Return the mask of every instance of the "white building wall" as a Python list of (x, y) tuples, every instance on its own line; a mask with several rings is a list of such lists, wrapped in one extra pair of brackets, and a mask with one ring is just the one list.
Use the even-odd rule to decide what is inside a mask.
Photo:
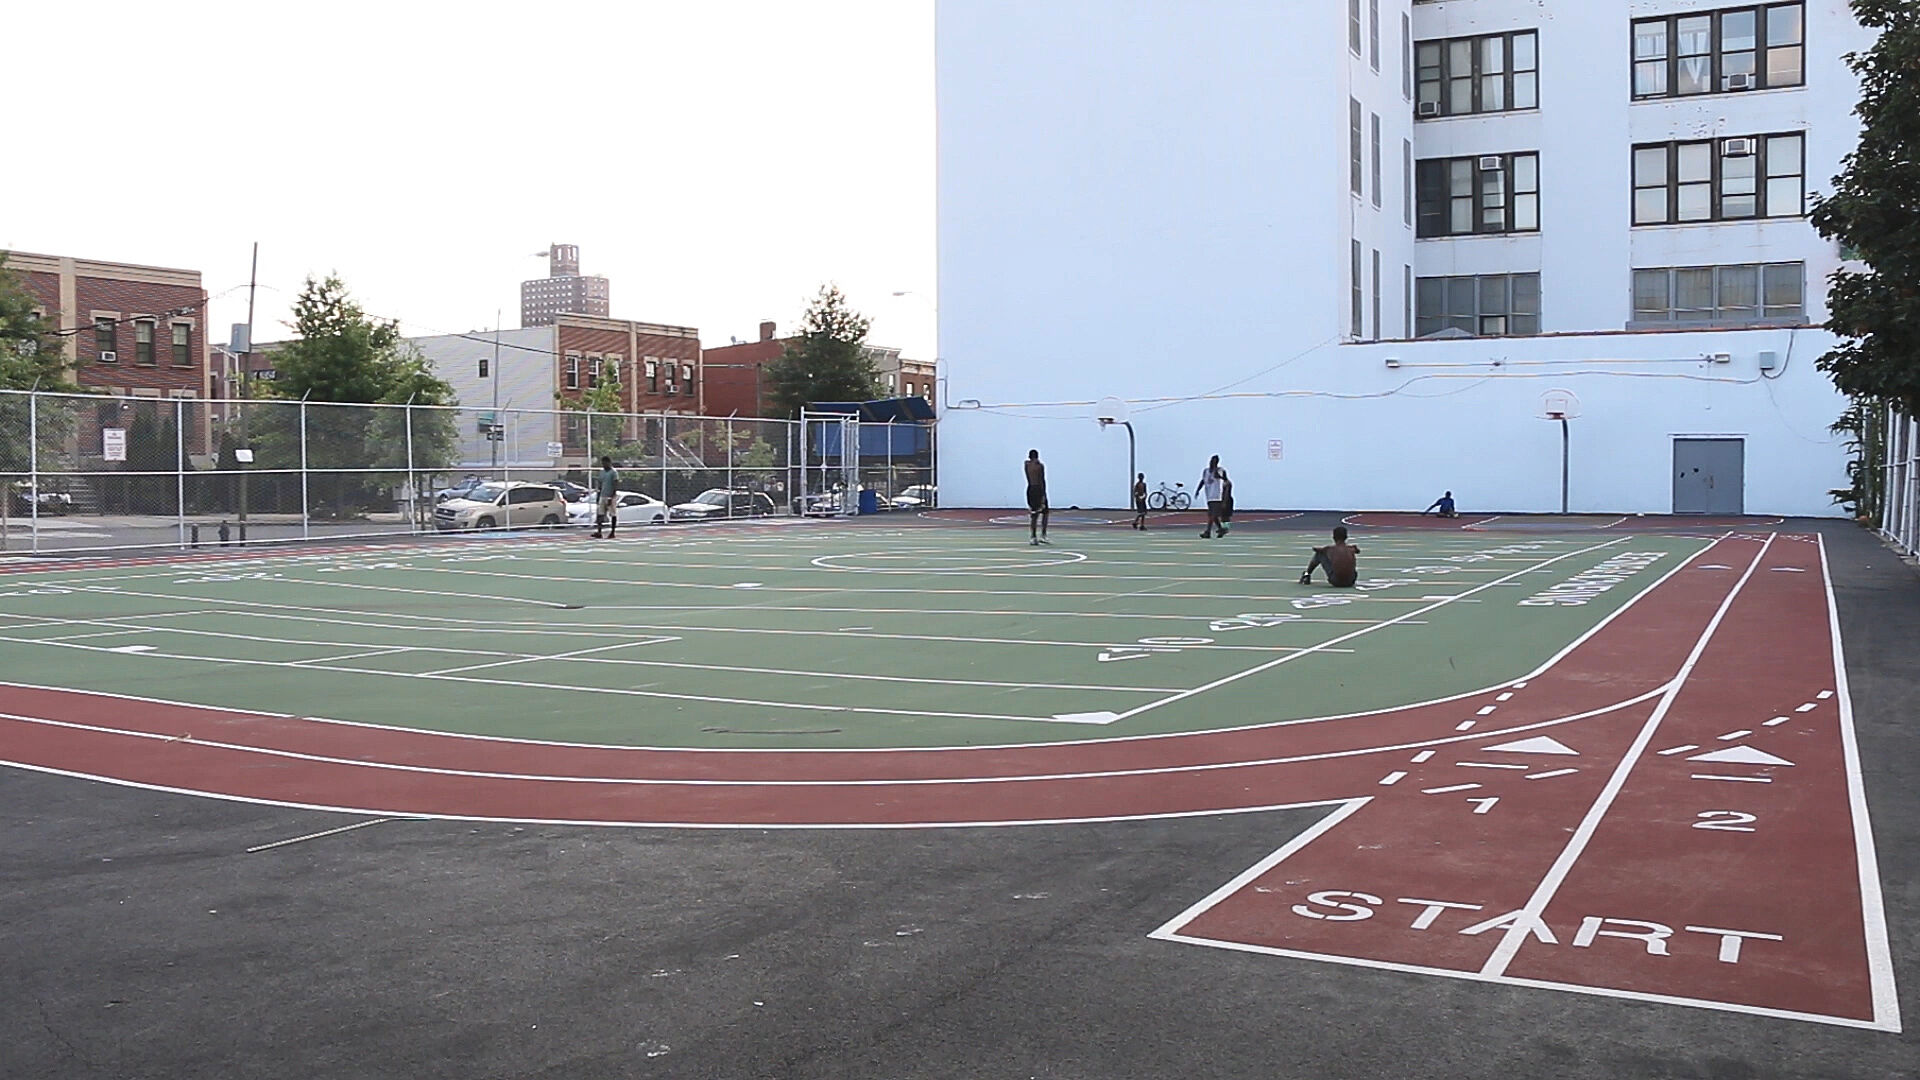
[[(560, 438), (556, 397), (556, 328), (547, 326), (499, 331), (498, 336), (498, 367), (493, 366), (497, 346), (493, 332), (408, 338), (428, 360), (437, 376), (450, 384), (463, 410), (459, 427), (462, 468), (481, 468), (493, 463), (493, 449), (477, 431), (478, 415), (494, 410), (496, 403), (507, 427), (500, 449), (500, 461), (513, 467), (556, 468), (560, 460), (546, 455), (547, 444)], [(481, 359), (488, 362), (488, 375), (483, 378), (479, 373)]]
[[(1834, 254), (1802, 219), (1650, 229), (1630, 227), (1632, 142), (1688, 136), (1710, 122), (1730, 134), (1808, 129), (1808, 185), (1819, 189), (1853, 140), (1852, 83), (1837, 54), (1865, 43), (1837, 0), (1808, 3), (1808, 88), (1635, 105), (1630, 99), (1630, 18), (1673, 4), (1514, 0), (1381, 3), (1381, 71), (1348, 50), (1346, 4), (1245, 2), (952, 0), (937, 7), (941, 375), (947, 380), (939, 477), (946, 505), (1006, 506), (1020, 501), (1019, 461), (1030, 446), (1048, 460), (1054, 505), (1121, 505), (1127, 485), (1126, 433), (1093, 423), (1093, 402), (1110, 395), (1129, 400), (1141, 472), (1190, 485), (1210, 452), (1228, 461), (1241, 505), (1301, 508), (1417, 508), (1450, 487), (1466, 509), (1558, 510), (1559, 426), (1535, 418), (1542, 389), (1573, 389), (1586, 411), (1573, 425), (1572, 510), (1662, 512), (1672, 509), (1672, 438), (1706, 434), (1746, 439), (1746, 508), (1753, 513), (1835, 514), (1826, 490), (1843, 485), (1844, 448), (1825, 430), (1845, 404), (1811, 363), (1831, 339), (1813, 329), (1627, 334), (1633, 267), (1805, 259), (1811, 319)], [(1382, 336), (1404, 334), (1402, 276), (1540, 271), (1544, 337), (1349, 344), (1349, 241), (1382, 253)], [(1542, 232), (1417, 242), (1404, 222), (1401, 140), (1412, 137), (1416, 158), (1539, 150)], [(1536, 27), (1540, 33), (1540, 110), (1414, 123), (1402, 90), (1401, 15), (1419, 40)], [(1363, 101), (1364, 193), (1349, 193), (1348, 97)], [(1382, 115), (1382, 207), (1372, 207), (1369, 116)], [(1771, 350), (1786, 366), (1763, 378), (1755, 357)], [(1362, 337), (1373, 330), (1370, 288)]]

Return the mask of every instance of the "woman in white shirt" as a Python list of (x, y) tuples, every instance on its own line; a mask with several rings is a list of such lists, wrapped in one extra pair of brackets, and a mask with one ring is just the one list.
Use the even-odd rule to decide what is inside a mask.
[(1206, 500), (1208, 517), (1206, 530), (1200, 534), (1202, 538), (1211, 538), (1217, 529), (1218, 535), (1224, 537), (1229, 531), (1227, 524), (1221, 519), (1226, 489), (1230, 483), (1226, 471), (1220, 465), (1218, 454), (1212, 456), (1196, 485), (1196, 492)]

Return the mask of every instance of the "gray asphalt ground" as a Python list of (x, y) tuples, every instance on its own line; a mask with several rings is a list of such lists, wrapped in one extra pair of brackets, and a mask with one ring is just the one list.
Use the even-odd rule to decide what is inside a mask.
[(1837, 523), (1792, 523), (1828, 534), (1907, 1033), (1896, 1034), (1378, 971), (1150, 941), (1147, 933), (1314, 822), (1318, 810), (1089, 826), (893, 831), (661, 831), (393, 821), (249, 854), (246, 849), (366, 819), (167, 795), (0, 768), (0, 1077), (331, 1077), (1256, 1078), (1915, 1078), (1920, 1058), (1920, 751), (1909, 729), (1920, 688), (1920, 578), (1865, 532)]

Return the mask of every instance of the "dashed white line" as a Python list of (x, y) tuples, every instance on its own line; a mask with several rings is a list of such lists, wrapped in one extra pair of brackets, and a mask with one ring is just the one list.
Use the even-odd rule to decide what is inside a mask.
[(1721, 741), (1727, 741), (1745, 737), (1754, 733), (1751, 729), (1740, 729), (1717, 736)]
[(1697, 744), (1684, 744), (1670, 748), (1657, 751), (1658, 755), (1673, 755), (1700, 748)]
[(1435, 755), (1435, 751), (1429, 749), (1420, 752), (1410, 759), (1412, 763), (1423, 763), (1431, 758)]
[(1378, 782), (1380, 786), (1391, 786), (1397, 783), (1408, 775), (1405, 771), (1393, 771), (1388, 774)]
[(1799, 706), (1795, 709), (1796, 712), (1803, 713), (1811, 711), (1817, 708), (1817, 703), (1807, 703)]
[(1498, 702), (1504, 702), (1509, 700), (1515, 695), (1510, 691), (1508, 692), (1504, 692), (1496, 696), (1495, 700)]
[(1757, 777), (1704, 774), (1692, 774), (1691, 779), (1720, 781), (1766, 783), (1772, 783), (1772, 777)]
[(1469, 730), (1475, 726), (1477, 722), (1473, 720), (1466, 720), (1457, 725), (1455, 731), (1465, 731)]
[(1469, 762), (1464, 761), (1453, 763), (1458, 767), (1480, 768), (1510, 770), (1524, 770), (1530, 766), (1518, 764)]
[(1555, 777), (1575, 773), (1579, 771), (1577, 768), (1564, 768), (1560, 769), (1538, 773), (1527, 774), (1524, 779), (1533, 780)]
[(1439, 794), (1476, 789), (1482, 786), (1476, 783), (1461, 784), (1427, 789), (1423, 789), (1424, 794)]
[(1763, 722), (1763, 726), (1777, 726), (1789, 721), (1791, 717), (1785, 716), (1777, 716)]
[(1830, 690), (1823, 690), (1816, 695), (1817, 699), (1824, 700), (1833, 697), (1834, 691)]
[(1476, 711), (1476, 716), (1486, 716), (1496, 711), (1497, 706), (1492, 705), (1488, 705)]

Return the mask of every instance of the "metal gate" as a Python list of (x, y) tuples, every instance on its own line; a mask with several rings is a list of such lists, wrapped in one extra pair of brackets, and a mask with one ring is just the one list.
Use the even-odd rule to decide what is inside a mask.
[(859, 510), (860, 425), (857, 416), (841, 413), (822, 413), (802, 408), (799, 432), (802, 453), (798, 512), (818, 516), (854, 516)]

